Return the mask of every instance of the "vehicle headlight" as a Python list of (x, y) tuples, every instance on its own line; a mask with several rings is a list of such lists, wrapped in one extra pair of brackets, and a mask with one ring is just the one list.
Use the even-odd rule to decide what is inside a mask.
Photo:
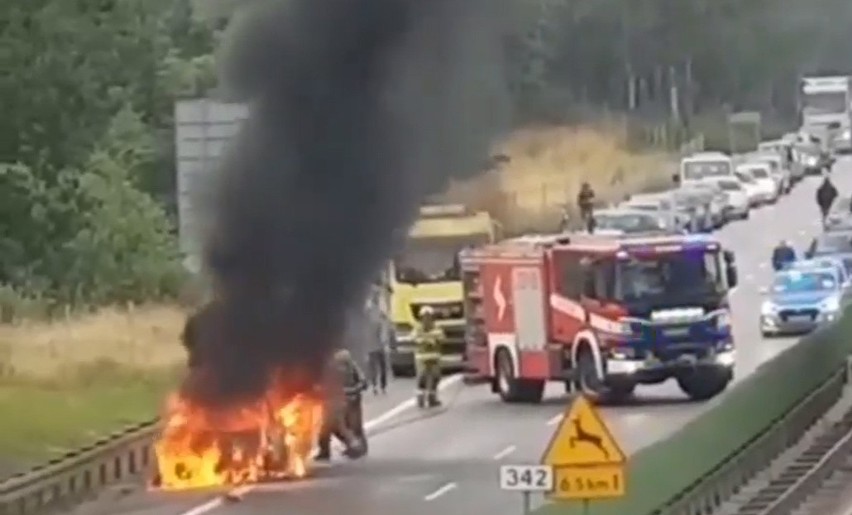
[(731, 317), (729, 311), (725, 311), (716, 316), (716, 321), (717, 329), (721, 330), (729, 328), (731, 325)]
[(825, 312), (835, 312), (840, 309), (839, 300), (837, 297), (832, 297), (827, 299), (820, 305), (820, 309)]
[(774, 315), (778, 312), (778, 307), (773, 302), (767, 301), (762, 304), (761, 309), (761, 314), (768, 316)]
[(621, 319), (614, 323), (613, 328), (617, 334), (627, 336), (633, 335), (633, 329), (631, 324), (628, 320)]
[(848, 129), (845, 129), (842, 134), (841, 139), (852, 139), (852, 130)]

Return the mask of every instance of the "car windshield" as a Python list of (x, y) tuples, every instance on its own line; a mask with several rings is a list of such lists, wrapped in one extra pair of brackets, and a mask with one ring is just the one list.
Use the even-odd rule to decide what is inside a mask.
[(741, 183), (737, 181), (731, 180), (727, 180), (723, 181), (720, 181), (719, 184), (722, 190), (727, 191), (741, 191), (743, 188)]
[(832, 291), (838, 289), (838, 284), (836, 273), (830, 270), (792, 270), (777, 274), (773, 281), (773, 286), (772, 288), (775, 293), (800, 293), (811, 292)]
[(402, 252), (393, 259), (396, 280), (401, 283), (412, 284), (452, 281), (458, 280), (460, 276), (458, 260), (458, 253), (466, 247), (487, 243), (490, 238), (488, 234), (480, 234), (456, 237), (411, 238)]
[(676, 302), (681, 299), (718, 293), (722, 287), (722, 276), (718, 253), (702, 250), (686, 252), (656, 254), (617, 261), (617, 300), (627, 303), (637, 303), (655, 305), (671, 301)]
[(731, 171), (730, 164), (725, 161), (695, 161), (682, 163), (682, 175), (684, 180), (696, 180), (704, 178), (730, 175)]
[(764, 179), (769, 177), (769, 171), (764, 168), (754, 168), (750, 170), (750, 172), (753, 177), (757, 179)]
[(740, 181), (747, 184), (751, 184), (755, 183), (755, 179), (751, 176), (750, 172), (749, 172), (741, 170), (736, 172), (736, 176), (740, 179)]
[(636, 213), (599, 213), (594, 216), (597, 229), (625, 231), (626, 233), (656, 231), (666, 227), (659, 218), (652, 215)]

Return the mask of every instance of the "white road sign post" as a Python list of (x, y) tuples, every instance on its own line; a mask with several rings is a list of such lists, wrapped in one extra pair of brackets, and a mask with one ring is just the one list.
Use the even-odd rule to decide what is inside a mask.
[(554, 487), (554, 476), (553, 467), (546, 465), (504, 465), (500, 467), (500, 486), (501, 490), (514, 492), (521, 492), (523, 499), (523, 514), (527, 515), (531, 513), (531, 493), (536, 492), (544, 494), (553, 491)]

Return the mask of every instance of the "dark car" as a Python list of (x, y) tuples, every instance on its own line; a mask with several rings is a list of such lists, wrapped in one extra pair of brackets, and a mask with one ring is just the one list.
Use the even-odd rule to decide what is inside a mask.
[(669, 232), (674, 231), (674, 228), (669, 226), (665, 217), (654, 213), (635, 209), (614, 208), (599, 210), (594, 213), (595, 225), (595, 230), (610, 231), (616, 231), (626, 234), (631, 234), (665, 232)]
[(823, 233), (813, 239), (805, 253), (805, 257), (809, 259), (822, 256), (842, 256), (848, 254), (852, 254), (852, 229), (847, 229), (843, 230), (837, 230)]
[(839, 197), (833, 204), (827, 216), (825, 230), (827, 231), (852, 230), (852, 198), (848, 197)]

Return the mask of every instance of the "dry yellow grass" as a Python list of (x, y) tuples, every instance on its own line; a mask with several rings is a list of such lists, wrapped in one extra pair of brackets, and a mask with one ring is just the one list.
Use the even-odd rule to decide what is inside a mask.
[(186, 358), (179, 337), (186, 315), (179, 307), (153, 306), (128, 310), (106, 309), (94, 314), (50, 322), (26, 322), (0, 326), (0, 421), (0, 476), (20, 469), (91, 441), (124, 425), (149, 419), (157, 414), (167, 393), (178, 386)]
[(509, 157), (509, 161), (489, 173), (466, 182), (452, 184), (446, 196), (453, 201), (463, 201), (474, 207), (487, 209), (499, 217), (510, 231), (543, 230), (554, 230), (558, 225), (562, 208), (567, 204), (573, 208), (578, 190), (583, 181), (588, 181), (596, 191), (598, 198), (609, 201), (621, 199), (625, 194), (668, 184), (675, 169), (673, 157), (661, 152), (634, 153), (627, 149), (625, 131), (616, 124), (593, 127), (534, 127), (515, 131), (499, 148), (499, 152)]
[(184, 351), (178, 340), (185, 318), (185, 312), (180, 308), (168, 306), (151, 306), (127, 310), (107, 309), (91, 315), (50, 322), (22, 322), (18, 324), (0, 326), (0, 361), (6, 362), (15, 377), (31, 380), (56, 380), (82, 366), (97, 363), (114, 363), (139, 371), (155, 370), (174, 366), (185, 359)]

